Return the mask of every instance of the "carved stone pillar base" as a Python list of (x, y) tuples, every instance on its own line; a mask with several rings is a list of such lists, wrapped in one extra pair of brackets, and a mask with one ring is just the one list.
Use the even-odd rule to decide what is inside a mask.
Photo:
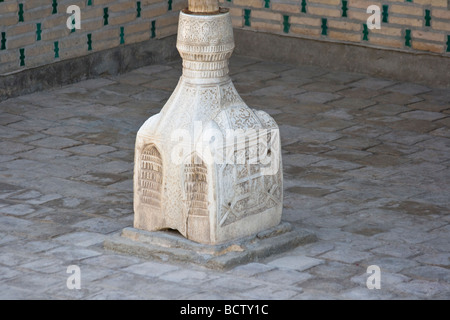
[(277, 124), (266, 112), (250, 109), (239, 96), (228, 74), (228, 61), (234, 49), (233, 30), (229, 13), (222, 9), (218, 15), (197, 15), (180, 12), (177, 47), (183, 60), (183, 74), (174, 92), (160, 113), (147, 120), (137, 134), (135, 154), (134, 193), (134, 228), (149, 231), (175, 229), (188, 239), (205, 244), (217, 244), (248, 236), (278, 225), (281, 219), (283, 192), (280, 139)]

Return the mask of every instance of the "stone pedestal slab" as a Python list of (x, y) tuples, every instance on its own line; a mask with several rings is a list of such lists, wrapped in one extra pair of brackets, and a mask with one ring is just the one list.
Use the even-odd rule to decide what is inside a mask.
[(218, 245), (201, 244), (185, 238), (177, 232), (160, 231), (152, 232), (130, 228), (125, 228), (121, 234), (105, 240), (104, 248), (117, 252), (124, 253), (149, 259), (156, 259), (164, 261), (192, 263), (215, 269), (227, 269), (234, 266), (260, 260), (271, 255), (280, 253), (298, 246), (316, 241), (315, 235), (307, 230), (295, 228), (289, 223), (284, 222), (276, 226), (248, 237)]

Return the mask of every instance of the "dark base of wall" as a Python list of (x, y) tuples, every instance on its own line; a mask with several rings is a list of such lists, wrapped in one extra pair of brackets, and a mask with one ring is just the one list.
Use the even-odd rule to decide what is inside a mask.
[[(450, 57), (424, 53), (423, 54), (366, 47), (355, 45), (290, 37), (239, 29), (235, 29), (236, 54), (255, 57), (266, 60), (298, 65), (315, 65), (339, 71), (357, 72), (400, 81), (414, 82), (437, 87), (450, 87)], [(123, 73), (147, 65), (166, 62), (179, 58), (176, 46), (176, 35), (157, 40), (151, 40), (139, 43), (127, 45), (94, 53), (88, 55), (18, 72), (7, 75), (0, 75), (0, 101), (13, 97), (104, 75), (113, 75)]]
[(381, 49), (356, 45), (283, 36), (249, 30), (235, 29), (236, 54), (246, 55), (266, 60), (298, 65), (314, 65), (327, 68), (331, 70), (363, 73), (378, 77), (407, 82), (414, 82), (436, 87), (450, 87), (450, 57), (442, 56), (436, 54), (420, 53)]
[(139, 43), (122, 46), (94, 53), (81, 57), (66, 60), (35, 68), (25, 70), (7, 75), (0, 75), (0, 101), (13, 97), (38, 91), (58, 86), (74, 83), (79, 81), (104, 75), (113, 75), (122, 73), (147, 65), (166, 62), (180, 57), (176, 49), (176, 36), (171, 36), (163, 39), (155, 40), (151, 40)]

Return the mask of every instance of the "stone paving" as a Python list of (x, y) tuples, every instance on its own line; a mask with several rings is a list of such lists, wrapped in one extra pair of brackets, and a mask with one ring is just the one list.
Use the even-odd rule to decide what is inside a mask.
[[(335, 72), (312, 66), (295, 67), (236, 55), (231, 60), (231, 74), (237, 88), (249, 106), (269, 112), (280, 125), (283, 151), (285, 193), (283, 219), (315, 233), (319, 241), (275, 256), (226, 271), (216, 271), (193, 265), (172, 263), (166, 259), (151, 261), (105, 251), (102, 246), (103, 240), (132, 224), (132, 177), (135, 135), (142, 122), (160, 110), (176, 85), (181, 72), (181, 62), (147, 66), (119, 76), (108, 76), (0, 102), (0, 299), (450, 299), (450, 89), (437, 89), (411, 83), (402, 83), (355, 73)], [(81, 290), (69, 290), (66, 285), (69, 264), (81, 267)], [(370, 264), (381, 267), (381, 289), (368, 290), (366, 284)]]

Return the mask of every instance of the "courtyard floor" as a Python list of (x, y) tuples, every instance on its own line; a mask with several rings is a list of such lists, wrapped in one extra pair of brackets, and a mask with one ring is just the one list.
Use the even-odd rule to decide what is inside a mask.
[[(181, 61), (144, 67), (119, 76), (107, 76), (7, 100), (0, 103), (0, 299), (450, 299), (450, 89), (441, 89), (377, 78), (355, 73), (335, 72), (312, 66), (292, 66), (235, 55), (231, 60), (231, 76), (239, 93), (250, 107), (265, 110), (273, 116), (281, 129), (284, 178), (284, 204), (283, 219), (318, 236), (316, 242), (252, 263), (221, 271), (165, 260), (147, 260), (103, 250), (102, 242), (133, 223), (133, 197), (132, 182), (135, 138), (138, 129), (148, 117), (159, 112), (175, 87), (181, 74)], [(81, 290), (69, 290), (66, 285), (69, 265), (78, 265), (81, 271)], [(368, 290), (366, 283), (368, 278), (367, 267), (375, 264), (381, 268), (381, 289)]]

